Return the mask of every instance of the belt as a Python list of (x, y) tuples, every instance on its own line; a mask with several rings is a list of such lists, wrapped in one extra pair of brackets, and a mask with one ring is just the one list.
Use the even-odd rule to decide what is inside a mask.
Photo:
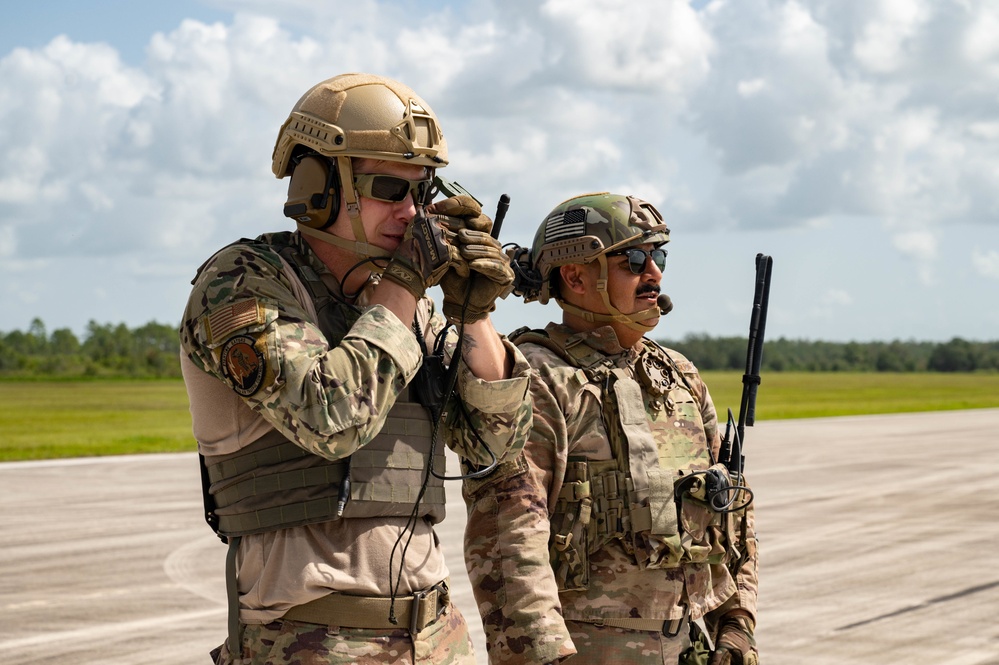
[(581, 619), (572, 619), (580, 622), (592, 623), (598, 626), (605, 626), (638, 631), (661, 631), (664, 636), (672, 638), (677, 636), (688, 619), (688, 608), (684, 604), (682, 617), (674, 619), (609, 618)]
[(290, 609), (282, 618), (309, 623), (355, 628), (380, 629), (391, 629), (406, 628), (415, 635), (434, 622), (446, 611), (450, 604), (448, 580), (444, 580), (426, 590), (418, 591), (412, 595), (396, 598), (394, 604), (396, 622), (392, 623), (389, 619), (393, 599), (384, 597), (370, 597), (333, 593)]

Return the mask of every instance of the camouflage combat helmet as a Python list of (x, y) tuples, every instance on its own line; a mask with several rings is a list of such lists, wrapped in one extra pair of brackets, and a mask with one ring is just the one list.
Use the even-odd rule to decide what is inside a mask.
[[(527, 261), (536, 280), (531, 286), (520, 290), (526, 301), (537, 300), (544, 305), (552, 296), (562, 308), (590, 320), (605, 321), (621, 321), (634, 328), (646, 331), (651, 327), (636, 322), (658, 316), (659, 310), (648, 310), (628, 315), (622, 313), (611, 305), (606, 288), (608, 269), (606, 257), (609, 253), (637, 245), (650, 244), (658, 246), (669, 242), (669, 231), (659, 211), (651, 204), (635, 197), (601, 192), (572, 197), (557, 206), (545, 217), (536, 234)], [(601, 265), (600, 290), (605, 305), (612, 314), (607, 315), (581, 310), (563, 301), (557, 289), (557, 268), (570, 264), (586, 264), (597, 260)]]
[[(435, 113), (411, 88), (389, 78), (363, 73), (338, 75), (314, 86), (301, 97), (280, 129), (272, 155), (272, 171), (278, 179), (293, 174), (285, 214), (295, 219), (303, 231), (369, 256), (385, 255), (384, 251), (368, 244), (360, 220), (351, 157), (376, 159), (423, 166), (429, 169), (429, 178), (433, 177), (433, 170), (447, 165), (447, 144)], [(357, 243), (347, 242), (322, 231), (334, 222), (338, 211), (339, 192), (330, 193), (338, 181), (343, 184), (342, 190)], [(299, 175), (295, 174), (304, 155), (309, 163)], [(315, 204), (321, 199), (326, 205), (322, 207)]]

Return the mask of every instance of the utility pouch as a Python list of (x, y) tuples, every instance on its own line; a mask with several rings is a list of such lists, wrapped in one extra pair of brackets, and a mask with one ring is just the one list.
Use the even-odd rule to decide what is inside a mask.
[(731, 526), (731, 513), (716, 511), (712, 504), (713, 493), (730, 484), (727, 469), (720, 463), (699, 474), (683, 476), (678, 480), (676, 487), (676, 498), (679, 508), (679, 523), (684, 536), (685, 558), (692, 562), (721, 563), (725, 558), (726, 552), (730, 544)]
[(551, 521), (551, 533), (549, 545), (550, 562), (554, 571), (559, 591), (584, 590), (588, 587), (588, 528), (592, 512), (592, 500), (589, 476), (586, 461), (570, 461), (567, 466), (566, 479), (563, 485)]
[(426, 408), (431, 415), (434, 423), (438, 422), (444, 407), (447, 378), (447, 368), (444, 364), (444, 358), (439, 355), (424, 355), (422, 364), (410, 383), (411, 393), (417, 402)]
[(708, 665), (711, 655), (710, 645), (706, 636), (700, 628), (698, 624), (690, 621), (690, 636), (691, 646), (680, 655), (678, 662), (679, 665)]

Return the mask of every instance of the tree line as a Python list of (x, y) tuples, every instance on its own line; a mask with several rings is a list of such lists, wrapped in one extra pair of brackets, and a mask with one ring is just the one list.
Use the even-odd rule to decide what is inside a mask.
[[(999, 371), (999, 341), (980, 342), (954, 338), (946, 342), (893, 341), (857, 342), (838, 343), (834, 342), (780, 339), (764, 342), (761, 371), (783, 372), (956, 372)], [(662, 340), (662, 344), (683, 353), (701, 370), (746, 370), (748, 339), (737, 337), (714, 338), (704, 335), (689, 335), (679, 341)]]
[(130, 328), (124, 324), (99, 324), (92, 320), (87, 324), (82, 341), (70, 328), (60, 328), (48, 333), (42, 319), (35, 318), (26, 331), (15, 330), (7, 333), (0, 332), (0, 377), (13, 378), (57, 377), (64, 378), (180, 378), (178, 327), (152, 322), (136, 328)]
[[(0, 332), (0, 378), (84, 378), (93, 377), (180, 378), (178, 327), (153, 322), (131, 329), (124, 324), (100, 324), (90, 320), (81, 339), (69, 328), (61, 328), (48, 332), (42, 320), (36, 317), (25, 331)], [(945, 342), (894, 341), (888, 342), (833, 342), (780, 339), (765, 342), (762, 360), (762, 371), (848, 372), (956, 372), (999, 371), (999, 341), (979, 342), (955, 338)], [(677, 341), (659, 340), (663, 345), (683, 353), (701, 370), (746, 370), (747, 339), (738, 337), (713, 337), (695, 333)]]

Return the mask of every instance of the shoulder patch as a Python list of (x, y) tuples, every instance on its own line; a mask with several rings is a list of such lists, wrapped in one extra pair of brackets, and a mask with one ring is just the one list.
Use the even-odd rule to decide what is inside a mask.
[(256, 341), (251, 337), (244, 335), (237, 335), (228, 340), (222, 347), (220, 357), (220, 370), (223, 377), (236, 392), (244, 397), (252, 395), (260, 388), (266, 373), (266, 360), (264, 354), (257, 349)]
[(691, 361), (687, 360), (682, 360), (676, 362), (677, 367), (680, 372), (686, 374), (694, 373), (696, 369), (694, 365)]
[(254, 297), (230, 303), (202, 317), (202, 322), (206, 339), (209, 344), (213, 344), (235, 331), (241, 328), (264, 323), (263, 309)]

